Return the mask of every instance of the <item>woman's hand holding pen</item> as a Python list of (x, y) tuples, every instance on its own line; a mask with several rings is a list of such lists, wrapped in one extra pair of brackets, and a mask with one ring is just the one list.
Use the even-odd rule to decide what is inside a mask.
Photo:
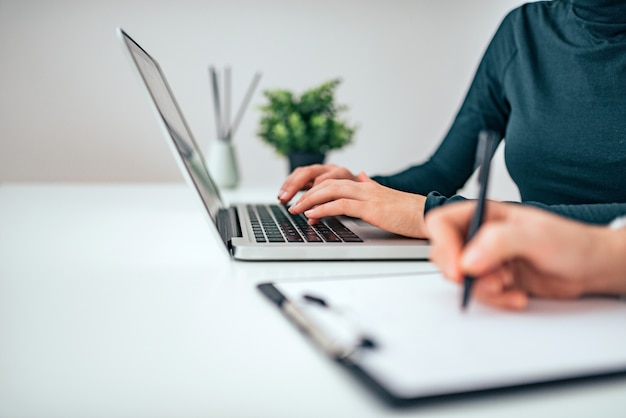
[(365, 173), (361, 173), (354, 179), (329, 179), (316, 183), (310, 190), (303, 194), (290, 209), (290, 213), (304, 213), (309, 219), (309, 223), (315, 223), (321, 218), (328, 216), (345, 215), (361, 219), (375, 226), (388, 231), (409, 237), (422, 238), (427, 237), (423, 217), (425, 200), (424, 196), (399, 191), (385, 187), (372, 180)]
[(619, 268), (619, 263), (626, 249), (625, 231), (614, 231), (604, 227), (586, 225), (559, 217), (537, 209), (513, 204), (488, 202), (483, 225), (472, 240), (465, 246), (465, 238), (475, 205), (472, 201), (448, 205), (434, 210), (427, 215), (426, 222), (431, 238), (431, 260), (439, 266), (445, 276), (457, 283), (461, 283), (465, 274), (476, 276), (473, 292), (478, 299), (493, 306), (517, 310), (526, 308), (530, 296), (549, 298), (576, 298), (585, 294), (626, 295), (626, 272)]

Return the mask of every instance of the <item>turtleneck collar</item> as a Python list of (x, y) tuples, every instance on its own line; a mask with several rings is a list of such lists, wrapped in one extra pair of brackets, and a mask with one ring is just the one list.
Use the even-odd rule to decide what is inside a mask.
[(573, 9), (577, 16), (584, 20), (595, 23), (616, 24), (622, 24), (626, 23), (626, 0), (569, 0), (572, 5)]

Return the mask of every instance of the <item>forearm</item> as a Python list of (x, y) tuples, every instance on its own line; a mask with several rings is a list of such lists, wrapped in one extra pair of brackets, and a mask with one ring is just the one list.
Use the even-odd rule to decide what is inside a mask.
[(371, 177), (373, 180), (384, 186), (397, 190), (421, 195), (425, 196), (432, 191), (435, 190), (445, 195), (450, 195), (455, 193), (457, 189), (463, 185), (464, 178), (456, 178), (439, 166), (437, 162), (432, 159), (422, 164), (413, 166), (395, 174), (384, 176), (379, 175)]

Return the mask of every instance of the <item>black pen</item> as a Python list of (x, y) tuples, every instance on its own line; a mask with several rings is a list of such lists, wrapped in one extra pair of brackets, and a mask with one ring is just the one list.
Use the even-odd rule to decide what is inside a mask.
[[(483, 222), (489, 176), (491, 159), (499, 142), (500, 138), (496, 132), (488, 130), (480, 130), (476, 155), (476, 164), (479, 168), (478, 180), (479, 186), (479, 195), (477, 201), (477, 206), (470, 224), (468, 234), (466, 239), (466, 243), (470, 241), (474, 236)], [(472, 275), (465, 275), (462, 302), (462, 309), (466, 308), (469, 301), (472, 286), (475, 279)]]

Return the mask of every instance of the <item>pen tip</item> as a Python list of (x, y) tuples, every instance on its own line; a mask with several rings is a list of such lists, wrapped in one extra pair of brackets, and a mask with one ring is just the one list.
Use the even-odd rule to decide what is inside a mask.
[(469, 302), (471, 285), (471, 281), (467, 281), (463, 289), (462, 302), (461, 306), (462, 310), (466, 310), (467, 307)]

